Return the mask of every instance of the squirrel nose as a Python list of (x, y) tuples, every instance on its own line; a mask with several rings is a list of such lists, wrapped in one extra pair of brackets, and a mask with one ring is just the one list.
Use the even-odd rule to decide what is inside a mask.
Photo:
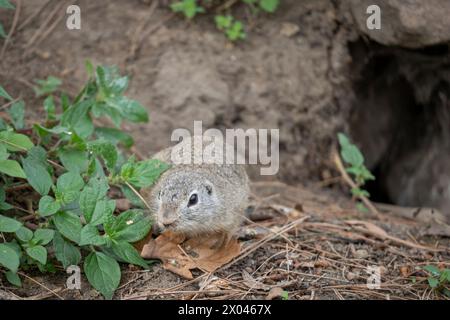
[(162, 226), (167, 227), (173, 224), (177, 219), (177, 215), (173, 213), (168, 210), (164, 210), (160, 215), (160, 222)]
[(158, 223), (153, 224), (152, 233), (156, 236), (160, 235), (163, 231), (163, 229), (164, 229), (162, 225)]

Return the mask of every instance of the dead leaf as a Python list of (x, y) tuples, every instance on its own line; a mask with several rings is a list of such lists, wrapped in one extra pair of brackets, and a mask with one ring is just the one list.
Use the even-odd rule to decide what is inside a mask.
[(280, 298), (283, 297), (284, 293), (284, 290), (280, 287), (275, 287), (271, 289), (266, 297), (266, 300), (272, 300), (276, 298)]
[(143, 248), (141, 252), (141, 256), (148, 259), (158, 259), (162, 261), (164, 268), (177, 274), (187, 279), (194, 279), (190, 270), (197, 268), (207, 272), (213, 272), (218, 268), (229, 262), (240, 253), (240, 245), (238, 241), (233, 239), (219, 249), (211, 249), (218, 239), (213, 236), (206, 238), (193, 238), (184, 242), (184, 237), (170, 232), (165, 232), (155, 239), (151, 239)]
[(331, 264), (327, 261), (323, 259), (320, 259), (314, 262), (314, 267), (319, 268), (326, 268), (330, 267)]
[(409, 267), (407, 266), (401, 266), (400, 268), (400, 272), (402, 276), (406, 278), (407, 277), (409, 277), (410, 273)]

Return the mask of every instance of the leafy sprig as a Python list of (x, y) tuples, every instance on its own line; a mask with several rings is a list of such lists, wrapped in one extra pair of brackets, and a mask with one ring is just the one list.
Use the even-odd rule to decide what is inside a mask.
[[(356, 186), (351, 189), (351, 192), (354, 197), (359, 198), (365, 197), (369, 199), (370, 195), (369, 192), (364, 189), (363, 188), (367, 181), (376, 179), (368, 169), (367, 169), (364, 163), (364, 156), (356, 145), (352, 144), (347, 136), (342, 133), (338, 133), (338, 139), (341, 149), (340, 153), (341, 157), (347, 166), (345, 169), (349, 174), (353, 176)], [(362, 211), (367, 211), (367, 209), (362, 203), (358, 202), (357, 207)]]
[[(140, 208), (117, 213), (115, 200), (110, 197), (111, 188), (125, 190), (124, 195), (137, 204), (135, 192), (154, 183), (162, 172), (168, 169), (168, 165), (156, 160), (137, 161), (134, 156), (126, 158), (119, 146), (130, 148), (133, 143), (132, 137), (120, 130), (122, 121), (141, 122), (149, 121), (147, 111), (142, 105), (124, 95), (128, 85), (128, 77), (120, 75), (117, 68), (99, 66), (94, 70), (92, 64), (87, 63), (89, 79), (78, 95), (72, 101), (64, 92), (56, 99), (62, 81), (53, 77), (37, 82), (36, 95), (44, 97), (45, 123), (34, 123), (32, 135), (19, 132), (26, 126), (23, 119), (24, 102), (8, 106), (9, 121), (4, 121), (0, 131), (0, 213), (0, 269), (4, 269), (6, 279), (14, 285), (21, 286), (19, 270), (36, 267), (43, 272), (53, 270), (56, 262), (65, 267), (81, 264), (84, 255), (83, 269), (88, 281), (107, 298), (111, 298), (120, 281), (121, 275), (119, 262), (124, 262), (147, 268), (148, 264), (140, 256), (132, 244), (146, 236), (151, 227), (151, 220)], [(13, 196), (8, 197), (15, 187), (23, 185), (31, 188), (34, 194), (30, 199), (36, 197), (25, 223), (15, 205)], [(109, 117), (114, 127), (97, 127), (93, 120), (99, 117)], [(7, 101), (16, 101), (0, 85), (0, 97)]]

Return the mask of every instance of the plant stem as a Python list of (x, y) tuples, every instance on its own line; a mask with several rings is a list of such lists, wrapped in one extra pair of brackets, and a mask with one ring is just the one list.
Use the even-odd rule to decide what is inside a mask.
[[(342, 162), (337, 152), (333, 152), (333, 156), (335, 164), (337, 168), (341, 174), (345, 182), (352, 188), (358, 188), (358, 186), (351, 178), (346, 171)], [(371, 212), (373, 215), (380, 219), (381, 218), (381, 214), (380, 213), (367, 197), (360, 195), (361, 196), (357, 196), (366, 206)]]
[(147, 208), (147, 209), (151, 210), (151, 208), (147, 202), (142, 196), (129, 182), (125, 182), (125, 183), (139, 198), (145, 205)]

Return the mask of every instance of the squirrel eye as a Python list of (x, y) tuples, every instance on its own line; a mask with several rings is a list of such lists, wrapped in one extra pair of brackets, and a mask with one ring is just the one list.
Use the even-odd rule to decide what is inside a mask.
[(189, 199), (188, 206), (189, 207), (194, 205), (197, 204), (198, 200), (198, 198), (197, 193), (196, 195), (195, 193), (191, 195)]

